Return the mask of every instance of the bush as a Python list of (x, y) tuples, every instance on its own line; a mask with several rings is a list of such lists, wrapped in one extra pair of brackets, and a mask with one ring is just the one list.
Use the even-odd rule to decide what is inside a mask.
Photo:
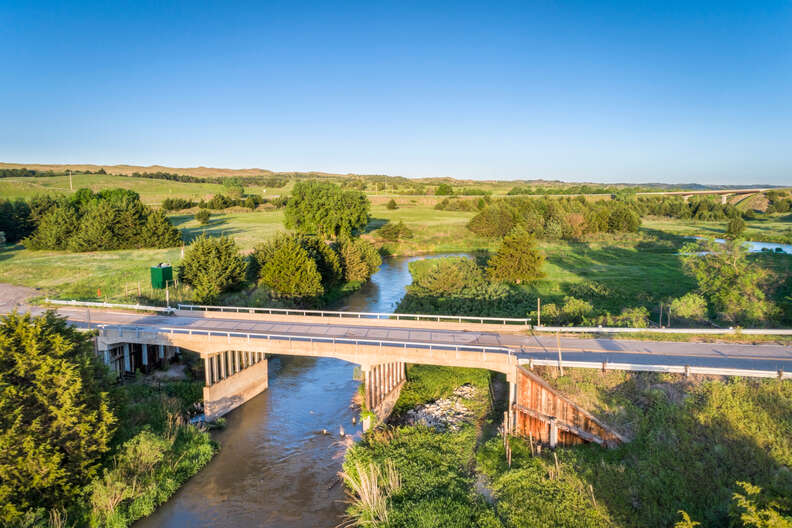
[(212, 214), (206, 209), (200, 209), (195, 215), (195, 219), (199, 224), (204, 225), (208, 223)]
[(435, 195), (440, 196), (444, 196), (453, 195), (454, 191), (452, 186), (446, 183), (442, 183), (437, 187), (435, 191)]
[(379, 230), (380, 236), (385, 240), (394, 242), (403, 239), (408, 239), (413, 237), (413, 233), (401, 220), (396, 224), (389, 222)]
[(178, 198), (166, 198), (161, 205), (164, 210), (170, 211), (181, 210), (190, 208), (195, 207), (196, 203), (189, 200)]
[(741, 217), (737, 217), (730, 220), (727, 227), (726, 233), (726, 237), (734, 239), (740, 237), (744, 231), (746, 227), (746, 223)]
[(490, 238), (501, 237), (507, 234), (515, 225), (515, 219), (513, 213), (505, 207), (490, 206), (484, 209), (470, 220), (467, 226), (469, 230), (481, 236)]
[(702, 321), (707, 319), (708, 311), (706, 299), (700, 295), (695, 293), (689, 293), (681, 297), (673, 300), (670, 304), (670, 308), (672, 317), (677, 317), (694, 321)]
[(202, 234), (193, 241), (187, 250), (179, 270), (180, 278), (186, 283), (191, 285), (194, 289), (195, 300), (200, 303), (207, 304), (215, 302), (221, 293), (241, 288), (245, 281), (247, 266), (245, 261), (239, 253), (239, 249), (233, 239), (225, 236), (212, 238)]
[(376, 248), (370, 243), (364, 240), (359, 239), (346, 239), (341, 241), (338, 245), (338, 250), (342, 265), (344, 275), (344, 279), (348, 282), (366, 282), (374, 272), (378, 269), (382, 262), (381, 258)]
[(504, 238), (502, 244), (498, 251), (488, 262), (487, 275), (491, 280), (510, 282), (518, 284), (536, 280), (544, 276), (542, 270), (545, 260), (544, 255), (536, 249), (536, 244), (533, 236), (523, 229), (517, 227)]
[(388, 203), (387, 201), (386, 208), (389, 210), (394, 210), (398, 209), (398, 206), (394, 199), (391, 199)]

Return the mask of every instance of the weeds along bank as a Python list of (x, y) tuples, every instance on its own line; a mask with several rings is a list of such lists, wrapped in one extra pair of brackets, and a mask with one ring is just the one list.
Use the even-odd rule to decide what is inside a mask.
[[(411, 366), (390, 427), (372, 431), (347, 452), (344, 469), (350, 503), (348, 510), (351, 522), (381, 526), (506, 527), (653, 527), (684, 526), (684, 515), (704, 526), (767, 527), (792, 527), (792, 382), (740, 379), (686, 379), (680, 376), (642, 373), (598, 372), (567, 369), (567, 375), (558, 378), (552, 368), (543, 371), (544, 378), (632, 439), (626, 444), (610, 451), (593, 444), (532, 452), (527, 440), (511, 438), (512, 460), (508, 468), (502, 437), (496, 431), (501, 410), (491, 406), (488, 389), (489, 372), (428, 366)], [(466, 382), (480, 390), (473, 401), (465, 401), (476, 416), (456, 431), (404, 424), (404, 417), (423, 404), (451, 397)]]

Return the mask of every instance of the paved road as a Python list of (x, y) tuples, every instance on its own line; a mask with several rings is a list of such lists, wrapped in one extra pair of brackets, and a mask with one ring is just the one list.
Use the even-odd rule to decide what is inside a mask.
[[(298, 317), (294, 323), (209, 318), (198, 316), (175, 316), (140, 314), (120, 312), (65, 308), (57, 311), (77, 325), (84, 326), (100, 324), (121, 324), (151, 327), (178, 327), (188, 329), (328, 337), (371, 339), (465, 345), (504, 346), (519, 350), (519, 358), (557, 359), (556, 337), (552, 336), (505, 334), (490, 332), (444, 330), (428, 330), (399, 327), (399, 322), (394, 321), (392, 327), (346, 325), (340, 322), (332, 324), (300, 323)], [(754, 345), (748, 344), (670, 342), (563, 337), (560, 342), (563, 358), (568, 361), (588, 361), (650, 365), (697, 366), (701, 367), (792, 371), (792, 347), (769, 344)]]

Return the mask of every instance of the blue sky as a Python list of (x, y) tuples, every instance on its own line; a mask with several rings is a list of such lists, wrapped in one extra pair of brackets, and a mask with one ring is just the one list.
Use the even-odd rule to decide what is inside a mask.
[(276, 3), (272, 2), (28, 2), (0, 0), (0, 161), (243, 167), (490, 179), (542, 178), (581, 181), (744, 183), (792, 184), (792, 1), (728, 2), (381, 2)]

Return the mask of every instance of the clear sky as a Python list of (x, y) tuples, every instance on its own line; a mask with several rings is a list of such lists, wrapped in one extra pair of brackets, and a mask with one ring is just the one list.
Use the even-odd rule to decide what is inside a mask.
[(290, 2), (35, 2), (0, 0), (0, 161), (232, 167), (493, 179), (542, 178), (576, 181), (604, 181), (792, 184), (792, 0), (621, 2), (342, 2), (312, 3)]

